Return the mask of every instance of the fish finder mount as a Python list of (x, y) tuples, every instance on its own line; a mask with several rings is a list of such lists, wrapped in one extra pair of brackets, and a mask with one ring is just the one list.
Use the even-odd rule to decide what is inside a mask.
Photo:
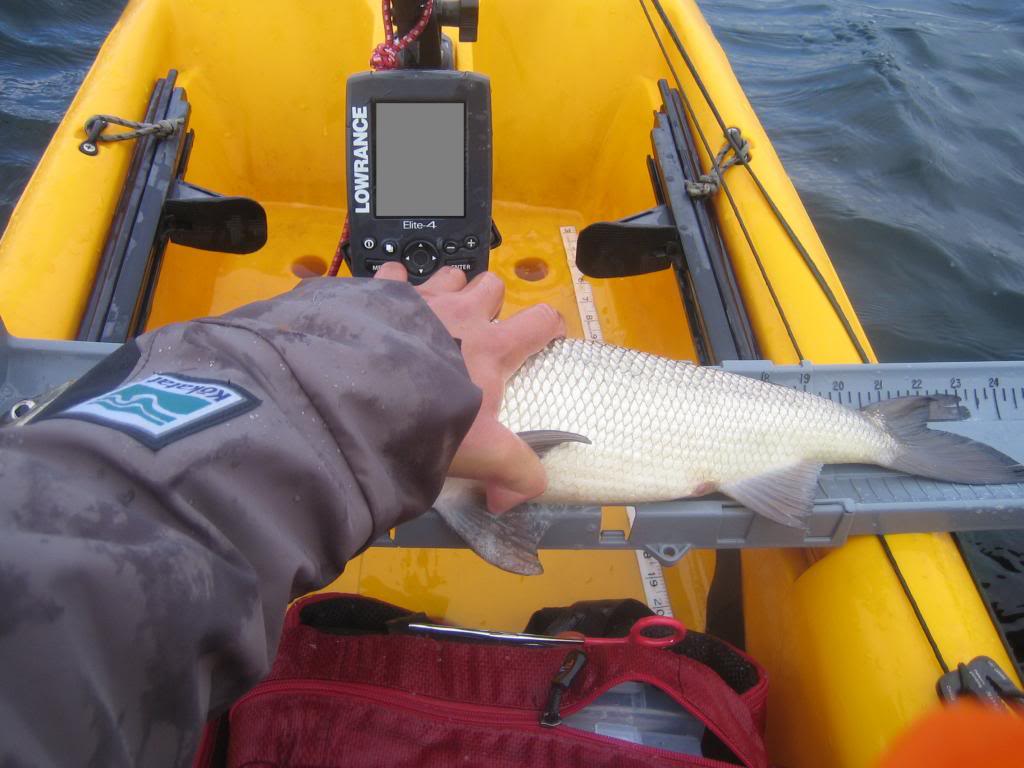
[[(435, 0), (433, 13), (418, 38), (399, 54), (400, 68), (455, 69), (454, 47), (450, 38), (443, 34), (442, 27), (458, 27), (460, 42), (476, 42), (478, 34), (479, 0)], [(393, 0), (392, 15), (399, 38), (413, 29), (422, 15), (423, 0)]]
[[(421, 283), (446, 264), (464, 271), (468, 278), (487, 270), (489, 250), (501, 242), (492, 221), (492, 142), (490, 84), (486, 76), (455, 70), (452, 42), (440, 32), (442, 24), (458, 24), (462, 41), (476, 40), (477, 0), (436, 2), (430, 20), (416, 41), (399, 53), (399, 68), (358, 74), (348, 78), (346, 109), (346, 164), (349, 237), (342, 251), (353, 276), (371, 276), (388, 260), (403, 264), (412, 283)], [(400, 37), (423, 15), (419, 0), (395, 0), (392, 14)]]

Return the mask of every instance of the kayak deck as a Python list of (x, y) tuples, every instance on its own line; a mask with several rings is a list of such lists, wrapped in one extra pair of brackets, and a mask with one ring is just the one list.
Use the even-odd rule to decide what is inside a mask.
[[(248, 302), (275, 295), (293, 287), (299, 278), (323, 274), (334, 252), (344, 218), (344, 209), (281, 203), (263, 203), (268, 219), (268, 243), (258, 252), (246, 255), (200, 252), (173, 244), (168, 246), (148, 325), (150, 329), (204, 315), (225, 312)], [(587, 222), (580, 211), (538, 207), (496, 200), (493, 214), (501, 229), (503, 244), (491, 255), (491, 269), (505, 280), (507, 288), (503, 317), (539, 302), (550, 303), (564, 315), (570, 336), (583, 335), (559, 227), (568, 226), (583, 227)], [(595, 281), (595, 296), (610, 343), (635, 346), (641, 339), (647, 351), (684, 360), (693, 357), (693, 346), (672, 275), (666, 272), (633, 279), (627, 290), (608, 281)], [(519, 272), (532, 278), (544, 272), (542, 279), (522, 279)]]

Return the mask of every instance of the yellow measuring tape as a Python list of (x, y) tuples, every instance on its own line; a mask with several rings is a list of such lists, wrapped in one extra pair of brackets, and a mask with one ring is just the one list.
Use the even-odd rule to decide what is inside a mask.
[[(563, 226), (560, 230), (568, 266), (572, 279), (577, 307), (582, 325), (585, 339), (596, 341), (604, 341), (603, 334), (592, 288), (588, 281), (576, 266), (577, 231), (575, 227)], [(671, 617), (673, 614), (661, 564), (645, 550), (635, 550), (647, 606), (658, 615)], [(635, 517), (635, 508), (627, 506), (626, 510), (631, 526)]]

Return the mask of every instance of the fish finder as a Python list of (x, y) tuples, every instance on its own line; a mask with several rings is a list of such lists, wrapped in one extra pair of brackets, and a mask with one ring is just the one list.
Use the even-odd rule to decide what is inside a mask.
[(492, 142), (489, 79), (482, 75), (454, 70), (398, 69), (352, 75), (347, 84), (347, 192), (350, 239), (345, 257), (353, 276), (371, 276), (387, 261), (401, 262), (413, 283), (421, 283), (445, 264), (459, 269), (471, 277), (486, 270), (492, 241)]

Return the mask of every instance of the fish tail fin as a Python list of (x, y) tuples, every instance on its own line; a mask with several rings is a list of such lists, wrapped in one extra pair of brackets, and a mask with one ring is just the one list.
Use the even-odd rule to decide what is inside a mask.
[(927, 428), (927, 421), (962, 419), (969, 415), (957, 396), (945, 395), (896, 398), (867, 406), (863, 411), (876, 418), (899, 445), (896, 455), (886, 466), (907, 473), (944, 481), (968, 484), (998, 484), (1024, 481), (1024, 467), (1012, 458), (989, 446), (959, 435)]
[(553, 520), (551, 512), (546, 508), (531, 504), (524, 504), (501, 515), (494, 515), (487, 510), (484, 494), (480, 488), (468, 482), (448, 480), (433, 507), (445, 522), (477, 554), (486, 561), (504, 570), (521, 575), (538, 575), (544, 572), (537, 553), (538, 544)]

